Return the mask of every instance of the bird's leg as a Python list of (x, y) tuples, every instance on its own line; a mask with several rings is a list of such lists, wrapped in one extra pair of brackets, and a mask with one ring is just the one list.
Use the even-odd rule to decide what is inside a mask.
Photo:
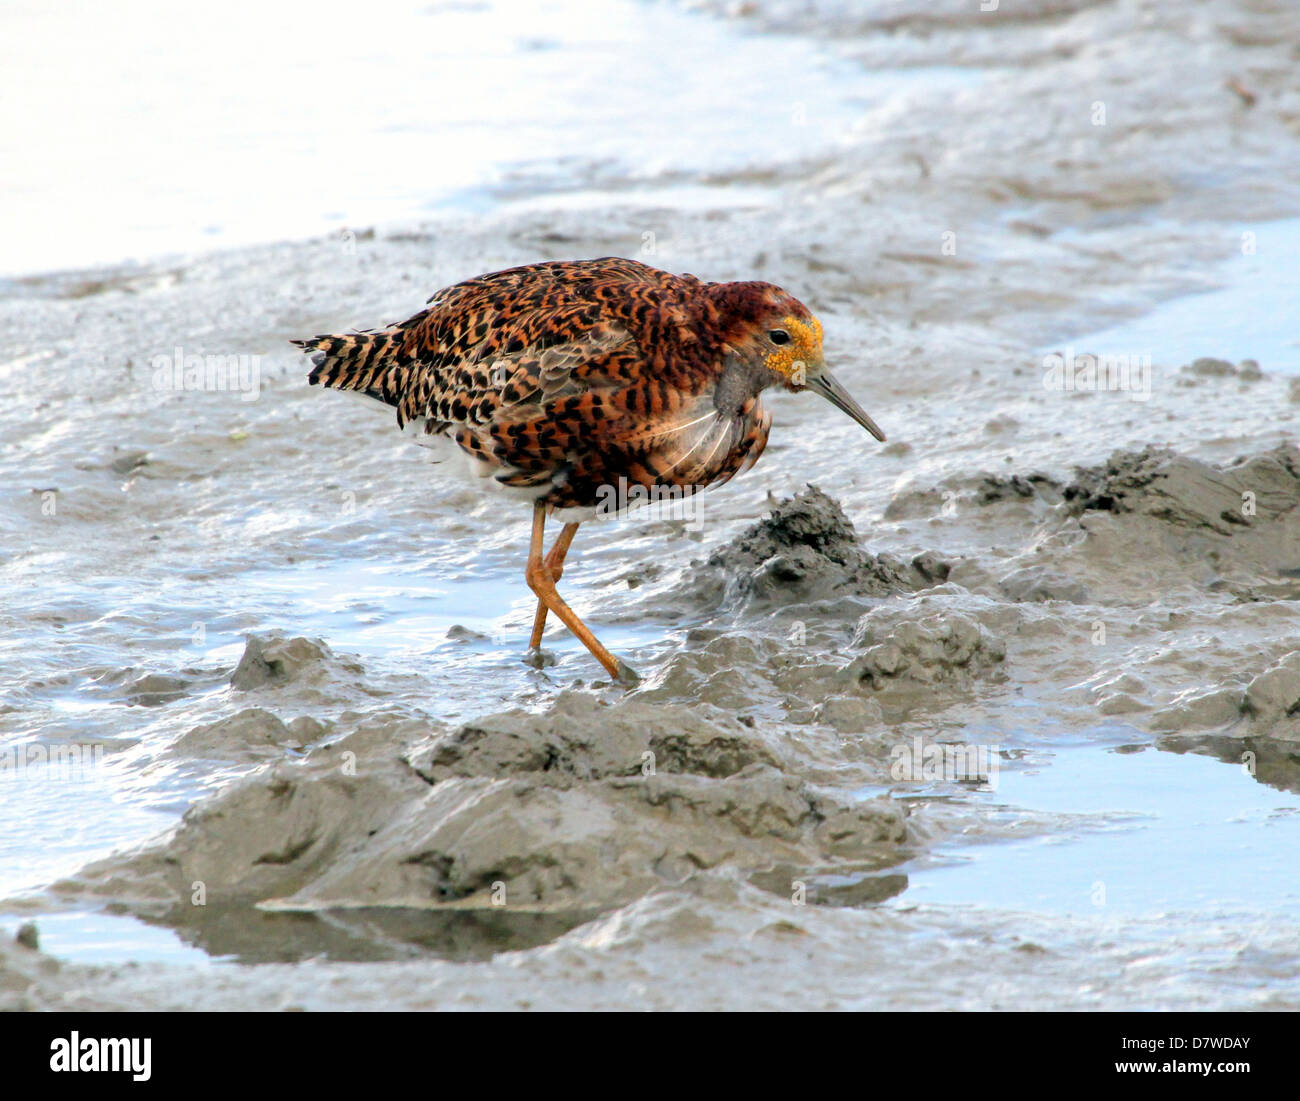
[[(544, 565), (549, 572), (553, 583), (558, 582), (563, 575), (563, 565), (570, 545), (579, 526), (577, 522), (566, 523), (555, 543), (544, 559)], [(533, 630), (529, 647), (536, 650), (540, 645), (547, 617), (547, 604), (539, 598)]]
[(535, 507), (529, 557), (526, 572), (527, 583), (547, 609), (555, 614), (590, 651), (613, 678), (626, 682), (637, 679), (635, 673), (617, 659), (596, 639), (591, 631), (557, 593), (552, 575), (543, 558), (543, 548), (546, 507), (539, 502)]

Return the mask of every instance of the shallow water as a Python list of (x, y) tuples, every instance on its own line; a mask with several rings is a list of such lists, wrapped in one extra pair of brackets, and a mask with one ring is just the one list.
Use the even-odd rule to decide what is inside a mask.
[(1300, 218), (1222, 227), (1224, 241), (1237, 243), (1238, 256), (1212, 268), (1203, 276), (1212, 289), (1170, 299), (1151, 311), (1104, 330), (1067, 337), (1059, 343), (1073, 347), (1075, 351), (1116, 356), (1150, 357), (1152, 364), (1172, 370), (1202, 357), (1217, 357), (1235, 364), (1252, 357), (1264, 371), (1300, 375), (1300, 306), (1297, 302), (1297, 258), (1300, 254)]
[(980, 798), (992, 816), (1012, 816), (1032, 811), (1061, 817), (1060, 829), (1029, 840), (939, 848), (920, 867), (907, 868), (911, 885), (900, 901), (1108, 919), (1115, 916), (1150, 917), (1181, 912), (1300, 919), (1300, 880), (1292, 857), (1300, 837), (1300, 796), (1260, 785), (1246, 771), (1206, 757), (1158, 752), (1150, 746), (1131, 744), (1104, 749), (1094, 745), (1042, 748), (1000, 774), (997, 792)]
[[(522, 659), (536, 604), (522, 577), (522, 560), (515, 555), (454, 567), (424, 558), (378, 557), (364, 540), (353, 557), (335, 550), (322, 562), (240, 571), (237, 578), (161, 577), (146, 587), (124, 577), (77, 585), (65, 598), (73, 607), (42, 630), (39, 612), (57, 609), (43, 590), (35, 596), (27, 628), (0, 647), (13, 667), (38, 647), (50, 647), (42, 664), (27, 662), (26, 673), (0, 692), (0, 747), (21, 754), (28, 743), (102, 743), (104, 757), (67, 777), (51, 766), (0, 769), (0, 899), (31, 890), (72, 873), (88, 860), (145, 840), (170, 825), (179, 810), (244, 770), (213, 763), (197, 768), (160, 759), (157, 751), (180, 732), (222, 711), (232, 700), (225, 673), (238, 663), (247, 633), (274, 630), (291, 623), (294, 633), (327, 640), (335, 650), (357, 656), (370, 676), (433, 687), (427, 713), (449, 723), (526, 700), (537, 707), (577, 675), (591, 677), (586, 650), (552, 622), (543, 648), (550, 664), (537, 669)], [(673, 646), (678, 635), (652, 622), (602, 622), (599, 605), (584, 595), (574, 568), (583, 556), (575, 552), (571, 566), (570, 600), (600, 631), (607, 643), (636, 666)], [(147, 672), (180, 677), (184, 687), (142, 705), (130, 686)], [(71, 944), (76, 924), (63, 922), (62, 943)], [(9, 613), (22, 616), (22, 605), (13, 599)]]
[(141, 963), (157, 962), (205, 967), (215, 962), (205, 951), (187, 944), (174, 932), (150, 926), (133, 918), (91, 910), (42, 915), (39, 924), (42, 950), (59, 959), (86, 964), (110, 964), (128, 958)]
[(0, 891), (6, 897), (39, 888), (76, 871), (91, 853), (105, 852), (146, 839), (171, 825), (174, 815), (141, 802), (123, 790), (129, 778), (103, 764), (71, 783), (48, 776), (49, 769), (25, 769), (22, 777), (0, 778), (0, 795), (4, 808), (0, 838)]
[[(201, 19), (158, 0), (114, 11), (92, 1), (56, 9), (38, 2), (8, 6), (0, 21), (0, 72), (8, 89), (0, 135), (0, 205), (7, 214), (2, 276), (361, 228), (445, 209), (489, 209), (498, 199), (607, 181), (621, 185), (789, 161), (837, 147), (863, 109), (893, 93), (899, 74), (864, 75), (823, 47), (790, 35), (747, 35), (668, 5), (621, 0), (484, 0), (472, 3), (387, 0), (355, 6), (325, 6), (303, 19), (301, 6), (281, 0), (234, 3)], [(134, 40), (131, 52), (101, 48), (120, 35)], [(89, 196), (83, 186), (85, 165), (94, 165), (96, 186)], [(934, 76), (921, 70), (901, 78), (923, 83)]]
[[(1267, 375), (1295, 373), (1295, 212), (1278, 198), (1295, 163), (1275, 133), (1276, 171), (1227, 174), (1243, 210), (1194, 189), (1124, 198), (1115, 157), (1069, 129), (1079, 71), (1125, 5), (1100, 5), (1053, 30), (1064, 72), (1018, 29), (979, 24), (849, 36), (866, 69), (831, 40), (763, 33), (666, 6), (617, 3), (599, 30), (583, 5), (378, 5), (366, 19), (443, 22), (483, 47), (470, 67), (439, 67), (428, 34), (397, 36), (402, 87), (366, 71), (382, 54), (353, 57), (354, 79), (320, 90), (315, 68), (342, 31), (325, 12), (261, 82), (230, 97), (207, 67), (164, 57), (120, 98), (68, 113), (74, 131), (121, 110), (164, 121), (191, 99), (205, 124), (175, 135), (175, 159), (220, 170), (150, 175), (148, 142), (94, 140), (114, 218), (71, 200), (83, 190), (40, 134), (25, 178), (0, 175), (8, 210), (32, 203), (4, 255), (12, 273), (380, 224), (377, 234), (7, 284), (0, 378), (15, 381), (0, 459), (2, 570), (0, 747), (103, 745), (104, 762), (71, 785), (36, 765), (0, 781), (0, 928), (33, 917), (48, 953), (76, 963), (157, 962), (256, 987), (259, 961), (488, 961), (503, 950), (539, 1005), (568, 995), (570, 963), (599, 959), (610, 1000), (635, 979), (667, 990), (682, 972), (724, 991), (769, 926), (800, 923), (848, 983), (862, 966), (885, 1004), (958, 1005), (954, 993), (871, 963), (870, 949), (911, 959), (913, 938), (995, 937), (1001, 920), (1072, 961), (1077, 989), (1097, 954), (1138, 952), (1152, 923), (1190, 975), (1207, 922), (1275, 919), (1280, 946), (1251, 984), (1283, 1003), (1298, 996), (1285, 962), (1300, 890), (1292, 861), (1300, 802), (1215, 758), (1162, 751), (1151, 720), (1179, 694), (1243, 687), (1295, 638), (1295, 600), (1250, 574), (1237, 604), (1230, 585), (1257, 565), (1234, 535), (1219, 573), (1173, 529), (1135, 527), (1108, 513), (1062, 531), (1057, 499), (987, 492), (991, 477), (1050, 475), (1155, 441), (1219, 464), (1296, 436), (1284, 382), (1180, 378), (1176, 368), (1202, 355), (1257, 359)], [(286, 338), (416, 306), (444, 276), (559, 253), (622, 253), (716, 278), (750, 271), (800, 288), (826, 315), (838, 372), (891, 433), (885, 450), (809, 399), (778, 395), (772, 446), (757, 470), (708, 498), (703, 531), (632, 520), (582, 531), (561, 588), (608, 645), (649, 677), (641, 698), (670, 706), (698, 699), (744, 717), (792, 776), (913, 807), (912, 850), (807, 914), (741, 891), (713, 909), (688, 897), (680, 929), (634, 903), (589, 928), (529, 911), (213, 911), (170, 926), (41, 892), (89, 862), (168, 831), (195, 802), (301, 747), (174, 752), (176, 740), (253, 707), (322, 724), (314, 745), (365, 727), (382, 739), (520, 707), (544, 717), (566, 689), (620, 701), (574, 639), (552, 625), (544, 669), (521, 660), (535, 605), (521, 576), (527, 519), (453, 485), (377, 416), (307, 389)], [(810, 480), (843, 503), (869, 550), (961, 559), (952, 590), (806, 614), (814, 642), (792, 648), (782, 610), (748, 617), (712, 608), (690, 587), (700, 559)], [(1008, 683), (975, 679), (961, 695), (940, 684), (894, 727), (870, 716), (834, 733), (813, 719), (826, 683), (784, 679), (802, 664), (848, 660), (856, 614), (883, 615), (887, 630), (957, 609), (1006, 641)], [(915, 736), (999, 745), (1006, 754), (995, 791), (882, 783), (878, 761)], [(1036, 377), (1043, 352), (1070, 344), (1079, 352), (1150, 355), (1167, 373), (1147, 405), (1108, 395), (1045, 395)], [(162, 346), (265, 349), (258, 395), (151, 393), (141, 364)], [(248, 634), (321, 638), (340, 663), (278, 695), (230, 688)], [(1228, 127), (1214, 114), (1200, 138), (1169, 150), (1163, 126), (1138, 124), (1126, 154), (1188, 181)], [(1001, 1004), (1061, 1005), (1061, 979), (1049, 974)], [(1159, 1005), (1165, 988), (1116, 983), (1102, 1004)], [(1032, 177), (1046, 140), (1076, 160), (1060, 177)], [(76, 40), (88, 82), (124, 63)], [(435, 210), (476, 215), (389, 232), (381, 223)], [(1210, 971), (1195, 974), (1197, 1004), (1223, 1004), (1228, 988)], [(1277, 536), (1261, 552), (1273, 582), (1291, 552)], [(366, 118), (369, 156), (338, 157)], [(1187, 89), (1147, 88), (1157, 114)], [(739, 1003), (783, 997), (758, 978)], [(237, 20), (204, 40), (223, 58)], [(42, 8), (6, 14), (48, 34)], [(435, 118), (455, 155), (428, 153)], [(1087, 642), (1097, 619), (1113, 632), (1109, 650)], [(785, 948), (774, 955), (791, 976), (807, 961)], [(84, 223), (41, 228), (56, 206)], [(938, 252), (946, 226), (958, 226), (959, 252)], [(1209, 726), (1231, 757), (1240, 731)], [(36, 89), (30, 60), (4, 58)], [(86, 7), (87, 42), (106, 12)]]

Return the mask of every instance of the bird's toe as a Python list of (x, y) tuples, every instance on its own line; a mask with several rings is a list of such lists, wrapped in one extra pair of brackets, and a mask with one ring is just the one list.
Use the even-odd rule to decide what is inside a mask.
[(557, 659), (553, 654), (538, 647), (531, 647), (523, 656), (524, 663), (537, 669), (541, 669), (557, 665)]
[(617, 671), (615, 678), (617, 682), (629, 688), (633, 688), (640, 684), (642, 678), (637, 672), (620, 659), (616, 659)]

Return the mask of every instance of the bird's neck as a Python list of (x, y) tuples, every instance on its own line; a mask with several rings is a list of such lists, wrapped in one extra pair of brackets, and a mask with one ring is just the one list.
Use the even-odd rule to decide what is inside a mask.
[(714, 405), (721, 414), (728, 416), (738, 415), (742, 407), (776, 381), (776, 375), (761, 363), (733, 353), (724, 359), (722, 369), (714, 388)]

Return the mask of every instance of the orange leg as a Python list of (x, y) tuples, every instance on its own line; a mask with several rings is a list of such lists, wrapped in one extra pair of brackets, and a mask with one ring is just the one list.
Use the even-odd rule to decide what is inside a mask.
[[(551, 577), (552, 583), (557, 583), (562, 577), (565, 558), (579, 525), (576, 521), (565, 525), (555, 543), (545, 557), (544, 564)], [(545, 601), (539, 599), (534, 625), (529, 647), (534, 650), (540, 646), (548, 611)]]
[[(555, 579), (543, 555), (544, 532), (546, 512), (544, 505), (539, 504), (534, 507), (533, 527), (526, 576), (527, 582), (546, 610), (552, 611), (590, 651), (613, 678), (626, 682), (635, 681), (637, 675), (608, 651), (556, 591)], [(551, 554), (563, 547), (558, 559), (561, 563), (577, 525), (566, 525)], [(535, 624), (534, 637), (540, 632)]]

